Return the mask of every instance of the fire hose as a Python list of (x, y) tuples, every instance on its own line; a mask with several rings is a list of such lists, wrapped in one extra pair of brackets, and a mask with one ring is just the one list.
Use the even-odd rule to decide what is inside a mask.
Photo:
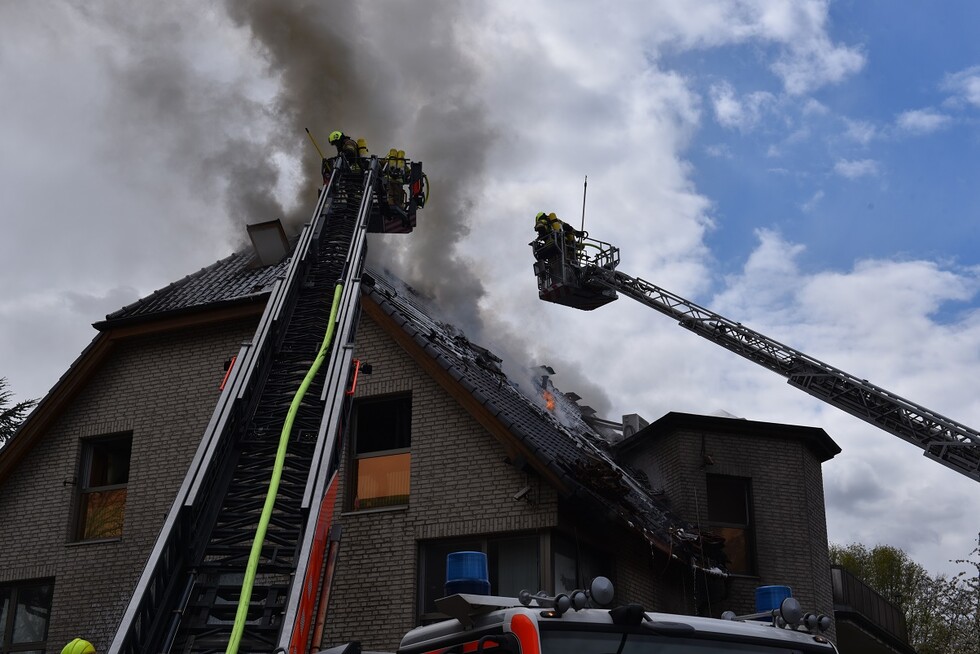
[(272, 514), (284, 465), (289, 436), (299, 408), (312, 381), (329, 353), (329, 345), (333, 338), (343, 285), (339, 283), (335, 289), (328, 325), (319, 351), (299, 388), (294, 396), (281, 432), (276, 458), (265, 502), (258, 525), (246, 569), (233, 628), (225, 654), (236, 654), (242, 638), (246, 621), (250, 599), (257, 571), (262, 548)]

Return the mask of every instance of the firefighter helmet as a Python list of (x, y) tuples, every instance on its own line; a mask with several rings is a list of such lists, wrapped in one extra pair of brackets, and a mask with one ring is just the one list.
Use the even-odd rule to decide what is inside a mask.
[(75, 638), (64, 647), (61, 654), (96, 654), (96, 649), (90, 642), (81, 638)]
[(334, 131), (330, 133), (328, 140), (330, 144), (334, 144), (342, 138), (343, 134), (339, 131)]

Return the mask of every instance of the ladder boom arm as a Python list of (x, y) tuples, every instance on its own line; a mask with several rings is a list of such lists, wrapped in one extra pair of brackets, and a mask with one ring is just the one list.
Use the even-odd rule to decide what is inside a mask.
[(677, 320), (681, 326), (786, 378), (788, 383), (836, 407), (870, 423), (921, 448), (925, 455), (975, 480), (980, 481), (980, 433), (948, 418), (767, 337), (642, 279), (593, 265), (588, 265), (582, 268), (583, 280), (587, 286), (604, 288), (627, 296)]

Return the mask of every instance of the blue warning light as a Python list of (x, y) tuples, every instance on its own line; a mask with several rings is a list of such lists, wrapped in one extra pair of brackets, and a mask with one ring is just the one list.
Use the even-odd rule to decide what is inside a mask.
[(446, 562), (446, 580), (445, 591), (447, 596), (460, 593), (465, 594), (490, 595), (490, 587), (486, 554), (482, 552), (466, 551), (449, 553)]
[(756, 607), (756, 612), (763, 612), (779, 609), (783, 600), (792, 596), (792, 592), (790, 586), (780, 585), (758, 586), (755, 591)]

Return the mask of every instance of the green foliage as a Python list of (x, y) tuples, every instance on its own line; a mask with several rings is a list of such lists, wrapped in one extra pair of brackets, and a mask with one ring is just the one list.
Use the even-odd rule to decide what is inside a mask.
[(973, 569), (950, 578), (945, 575), (930, 576), (922, 566), (915, 562), (901, 549), (886, 545), (880, 545), (870, 548), (858, 543), (843, 546), (832, 544), (830, 548), (831, 563), (842, 567), (863, 581), (902, 611), (906, 618), (909, 642), (920, 654), (955, 652), (966, 654), (980, 654), (980, 535), (978, 544), (967, 558), (954, 561)]
[(29, 412), (36, 404), (38, 400), (25, 400), (11, 405), (13, 393), (7, 388), (8, 382), (5, 377), (0, 377), (0, 446), (14, 434)]

